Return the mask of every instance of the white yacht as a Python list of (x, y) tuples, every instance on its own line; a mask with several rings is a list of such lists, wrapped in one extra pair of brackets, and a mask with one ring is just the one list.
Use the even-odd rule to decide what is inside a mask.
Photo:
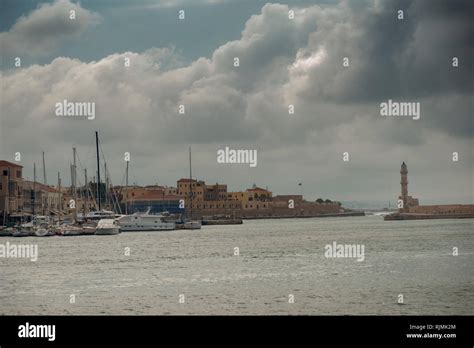
[(174, 221), (167, 220), (163, 214), (150, 214), (150, 208), (144, 213), (137, 213), (130, 215), (123, 215), (117, 219), (122, 231), (156, 231), (173, 230), (177, 227)]
[(110, 219), (112, 219), (116, 217), (115, 213), (112, 211), (102, 210), (98, 210), (100, 211), (92, 211), (86, 214), (87, 215), (79, 214), (78, 215), (78, 219), (81, 220), (87, 219), (88, 220)]
[(97, 235), (112, 235), (119, 234), (120, 232), (120, 227), (115, 219), (102, 219), (98, 221), (97, 227), (95, 233)]

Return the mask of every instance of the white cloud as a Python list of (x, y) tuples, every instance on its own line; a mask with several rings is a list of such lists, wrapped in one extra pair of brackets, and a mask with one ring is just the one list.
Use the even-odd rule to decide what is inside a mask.
[[(73, 3), (68, 0), (57, 0), (53, 3), (49, 4), (43, 4), (26, 16), (23, 16), (18, 19), (9, 31), (0, 33), (0, 46), (4, 55), (38, 55), (49, 54), (61, 43), (77, 37), (86, 31), (89, 27), (98, 23), (101, 18), (99, 14), (90, 11), (83, 8), (78, 4)], [(70, 19), (70, 11), (75, 11), (75, 19)]]

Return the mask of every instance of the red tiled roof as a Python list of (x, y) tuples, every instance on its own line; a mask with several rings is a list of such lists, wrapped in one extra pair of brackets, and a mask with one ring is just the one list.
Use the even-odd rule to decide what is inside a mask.
[(23, 168), (23, 166), (7, 161), (3, 160), (0, 160), (0, 167), (18, 167)]

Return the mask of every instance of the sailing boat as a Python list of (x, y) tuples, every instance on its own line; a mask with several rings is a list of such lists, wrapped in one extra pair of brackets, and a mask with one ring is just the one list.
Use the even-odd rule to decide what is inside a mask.
[(193, 192), (192, 187), (193, 183), (192, 178), (192, 172), (191, 151), (191, 147), (189, 147), (189, 155), (190, 175), (190, 212), (189, 221), (187, 221), (183, 224), (184, 229), (201, 229), (201, 221), (199, 220), (193, 220), (192, 214), (193, 204), (192, 206), (193, 196)]
[[(114, 219), (106, 218), (102, 218), (104, 219), (99, 220), (95, 234), (98, 235), (114, 235), (120, 233), (120, 227)], [(97, 214), (102, 215), (113, 213), (114, 212), (101, 211), (101, 204), (100, 171), (99, 148), (98, 131), (95, 132), (96, 138), (96, 145), (97, 167), (97, 193), (98, 209)]]

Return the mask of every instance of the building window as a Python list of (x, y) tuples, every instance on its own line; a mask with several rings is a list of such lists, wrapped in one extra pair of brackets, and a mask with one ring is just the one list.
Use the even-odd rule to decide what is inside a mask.
[(4, 170), (3, 172), (3, 176), (8, 176), (8, 170)]
[(17, 171), (17, 178), (21, 178), (21, 171)]

